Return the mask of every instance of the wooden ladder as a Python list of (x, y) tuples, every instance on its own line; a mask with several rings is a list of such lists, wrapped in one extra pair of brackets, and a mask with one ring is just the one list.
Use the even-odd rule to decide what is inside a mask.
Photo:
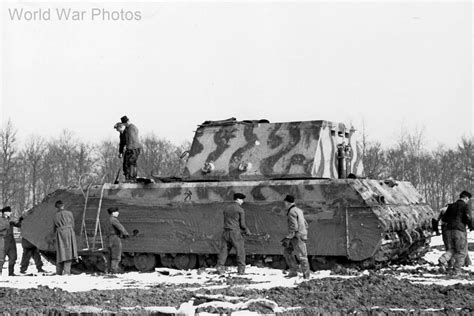
[[(83, 245), (85, 241), (85, 247), (81, 251), (100, 251), (104, 249), (104, 243), (103, 239), (101, 226), (100, 221), (100, 214), (102, 202), (104, 191), (106, 184), (102, 184), (99, 202), (96, 215), (95, 221), (94, 232), (92, 236), (88, 236), (86, 224), (86, 215), (90, 189), (92, 184), (88, 185), (86, 193), (83, 192), (84, 198), (85, 199), (83, 211), (80, 238)], [(101, 244), (99, 248), (97, 244)]]

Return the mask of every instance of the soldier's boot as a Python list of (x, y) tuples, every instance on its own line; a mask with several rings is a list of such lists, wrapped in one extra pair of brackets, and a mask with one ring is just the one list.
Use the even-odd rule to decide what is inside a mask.
[(119, 264), (119, 260), (111, 260), (111, 264), (110, 271), (108, 271), (112, 274), (117, 274), (119, 271), (119, 267), (118, 269)]
[(16, 274), (14, 272), (14, 266), (12, 265), (10, 266), (9, 264), (8, 268), (8, 272), (9, 276), (16, 276)]
[(238, 266), (238, 274), (241, 275), (245, 274), (245, 266)]
[(137, 174), (137, 170), (136, 166), (130, 166), (130, 181), (136, 181)]
[(216, 266), (217, 273), (221, 275), (225, 273), (225, 270), (224, 266), (220, 265)]
[(286, 274), (285, 278), (291, 278), (296, 277), (298, 276), (298, 272), (294, 269), (291, 269), (287, 275)]
[(310, 272), (309, 263), (307, 259), (305, 259), (301, 261), (301, 269), (303, 274), (303, 278), (305, 279), (309, 279), (310, 275)]

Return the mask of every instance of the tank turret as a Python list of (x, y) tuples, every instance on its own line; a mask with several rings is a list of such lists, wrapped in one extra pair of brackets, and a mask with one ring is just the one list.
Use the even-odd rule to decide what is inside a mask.
[(350, 174), (363, 175), (363, 166), (361, 156), (361, 150), (355, 138), (355, 129), (340, 123), (334, 123), (326, 121), (314, 121), (271, 123), (265, 120), (255, 121), (237, 121), (233, 119), (221, 121), (208, 121), (200, 125), (197, 130), (191, 147), (184, 175), (185, 180), (203, 181), (218, 180), (252, 180), (285, 179), (332, 178), (345, 178)]

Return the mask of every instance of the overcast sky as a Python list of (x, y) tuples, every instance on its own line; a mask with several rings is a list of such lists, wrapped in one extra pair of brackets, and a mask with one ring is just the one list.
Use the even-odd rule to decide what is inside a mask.
[[(268, 119), (272, 122), (309, 120), (327, 120), (351, 123), (360, 130), (364, 121), (371, 140), (393, 145), (403, 130), (410, 132), (423, 128), (427, 146), (434, 149), (439, 143), (453, 148), (463, 136), (473, 136), (472, 76), (472, 8), (470, 2), (351, 2), (341, 3), (296, 1), (275, 3), (264, 1), (228, 2), (128, 3), (94, 2), (84, 4), (41, 2), (33, 4), (14, 1), (2, 4), (1, 118), (4, 123), (10, 118), (23, 139), (32, 134), (54, 137), (66, 128), (83, 140), (95, 141), (117, 137), (113, 127), (122, 115), (127, 115), (139, 128), (142, 135), (153, 133), (177, 144), (191, 139), (196, 126), (204, 121), (235, 117), (239, 119)], [(60, 20), (56, 9), (85, 11), (79, 21)], [(122, 9), (129, 21), (112, 21)], [(14, 9), (31, 15), (12, 16)], [(39, 10), (43, 16), (31, 17), (32, 12)]]

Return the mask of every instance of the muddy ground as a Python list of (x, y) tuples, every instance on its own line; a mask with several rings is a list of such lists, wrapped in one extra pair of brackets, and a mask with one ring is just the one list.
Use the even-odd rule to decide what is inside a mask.
[[(314, 279), (300, 283), (296, 288), (280, 287), (262, 290), (245, 288), (245, 284), (253, 281), (249, 278), (228, 274), (225, 280), (230, 287), (218, 289), (211, 289), (193, 284), (179, 285), (159, 284), (149, 289), (96, 290), (81, 292), (68, 292), (58, 288), (40, 287), (33, 289), (0, 288), (0, 307), (2, 311), (18, 315), (39, 313), (52, 315), (61, 313), (67, 315), (74, 311), (96, 315), (121, 314), (119, 315), (159, 314), (144, 310), (148, 306), (173, 306), (177, 308), (183, 303), (191, 301), (194, 306), (200, 306), (194, 311), (229, 314), (233, 308), (213, 305), (206, 306), (205, 302), (216, 300), (216, 295), (222, 295), (239, 300), (262, 298), (275, 302), (280, 308), (278, 315), (312, 315), (323, 312), (361, 313), (390, 312), (402, 314), (413, 313), (432, 314), (435, 308), (440, 313), (474, 313), (474, 286), (470, 284), (456, 284), (448, 286), (416, 283), (405, 278), (400, 279), (398, 275), (409, 273), (415, 277), (426, 272), (432, 273), (434, 278), (444, 278), (449, 279), (455, 277), (432, 270), (396, 268), (377, 271), (365, 272), (358, 276), (350, 277), (350, 271), (340, 270), (332, 278)], [(247, 306), (247, 311), (257, 311), (263, 313), (273, 313), (276, 309), (264, 302), (256, 302)], [(474, 281), (474, 274), (468, 272), (461, 277), (468, 281)]]

